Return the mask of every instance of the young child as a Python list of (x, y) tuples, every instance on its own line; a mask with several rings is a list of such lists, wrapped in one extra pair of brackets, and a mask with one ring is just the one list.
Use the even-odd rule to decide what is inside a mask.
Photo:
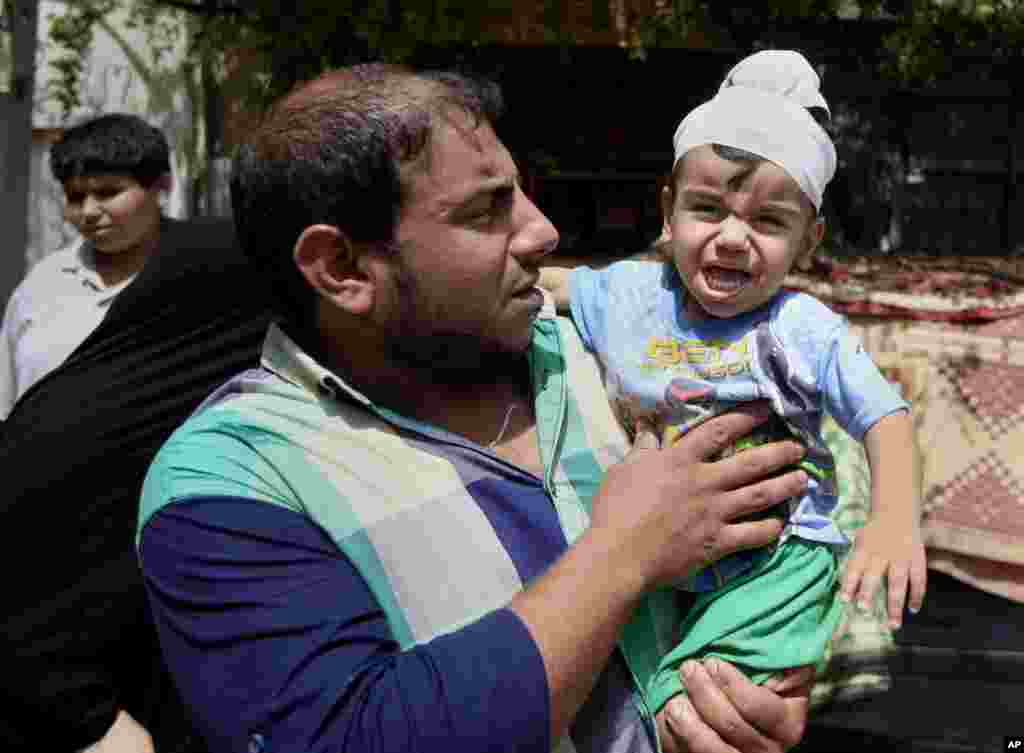
[(15, 290), (8, 302), (0, 336), (0, 420), (5, 419), (16, 401), (36, 382), (59, 365), (99, 324), (115, 296), (131, 281), (156, 246), (160, 235), (161, 214), (159, 194), (171, 188), (169, 147), (161, 131), (135, 116), (113, 113), (93, 119), (68, 129), (50, 151), (51, 173), (62, 185), (65, 197), (65, 218), (83, 236), (79, 241), (42, 259)]
[[(777, 546), (729, 556), (693, 574), (679, 586), (698, 594), (678, 634), (684, 637), (648, 681), (649, 700), (654, 711), (681, 688), (675, 672), (684, 659), (716, 656), (735, 664), (759, 682), (789, 667), (821, 662), (839, 620), (842, 601), (856, 600), (865, 608), (883, 577), (887, 578), (890, 625), (898, 628), (909, 588), (911, 610), (920, 608), (925, 590), (925, 560), (919, 521), (912, 428), (906, 403), (880, 373), (841, 318), (811, 296), (781, 289), (788, 270), (820, 243), (825, 225), (819, 215), (824, 191), (836, 168), (834, 145), (813, 114), (829, 114), (816, 74), (801, 54), (790, 51), (763, 51), (741, 61), (727, 76), (716, 96), (691, 112), (679, 125), (674, 138), (675, 162), (669, 184), (663, 189), (663, 249), (673, 263), (624, 261), (602, 269), (544, 270), (540, 283), (554, 294), (556, 305), (569, 308), (583, 340), (602, 362), (609, 396), (626, 428), (641, 419), (653, 422), (666, 444), (707, 418), (746, 401), (770, 399), (778, 419), (733, 450), (794, 434), (808, 449), (801, 466), (808, 474), (808, 492), (787, 504), (784, 532)], [(825, 410), (866, 448), (872, 472), (872, 516), (858, 535), (837, 599), (838, 557), (850, 543), (829, 517), (837, 501), (834, 462), (819, 432)]]

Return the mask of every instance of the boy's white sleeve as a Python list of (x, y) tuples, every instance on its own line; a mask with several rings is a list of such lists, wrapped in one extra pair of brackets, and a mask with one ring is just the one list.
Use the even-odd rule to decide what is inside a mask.
[(18, 334), (20, 317), (18, 313), (18, 290), (16, 289), (7, 303), (0, 333), (0, 420), (5, 420), (12, 410), (17, 394), (17, 374), (15, 366), (15, 338)]

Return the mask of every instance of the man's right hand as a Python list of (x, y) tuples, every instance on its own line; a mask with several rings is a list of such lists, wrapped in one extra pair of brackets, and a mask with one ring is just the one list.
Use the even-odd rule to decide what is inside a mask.
[(801, 470), (770, 478), (772, 473), (799, 460), (805, 450), (797, 442), (782, 442), (754, 448), (724, 460), (708, 461), (770, 416), (766, 405), (755, 405), (705, 422), (669, 448), (659, 451), (653, 435), (643, 431), (626, 460), (610, 469), (592, 504), (591, 525), (560, 560), (513, 599), (509, 607), (523, 620), (543, 657), (550, 697), (552, 740), (565, 733), (591, 689), (642, 593), (653, 586), (670, 583), (732, 551), (767, 545), (780, 534), (782, 523), (776, 518), (738, 522), (733, 521), (802, 493), (808, 480)]
[(757, 403), (705, 421), (670, 447), (654, 452), (648, 450), (658, 446), (651, 426), (638, 426), (636, 445), (626, 460), (609, 470), (602, 488), (593, 500), (591, 532), (635, 553), (642, 581), (647, 587), (672, 583), (732, 552), (768, 545), (780, 535), (782, 523), (778, 518), (733, 522), (804, 492), (808, 478), (802, 470), (771, 478), (771, 474), (798, 461), (806, 450), (796, 441), (784, 441), (751, 449), (720, 461), (709, 460), (771, 416), (767, 403)]

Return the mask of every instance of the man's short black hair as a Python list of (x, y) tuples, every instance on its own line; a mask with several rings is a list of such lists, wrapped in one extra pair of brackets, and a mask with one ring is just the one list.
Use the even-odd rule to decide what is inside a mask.
[(84, 122), (66, 130), (60, 141), (51, 147), (50, 164), (53, 176), (62, 184), (75, 177), (103, 174), (129, 174), (147, 189), (162, 176), (170, 173), (170, 157), (168, 144), (163, 132), (136, 116), (127, 114), (108, 114)]
[(331, 71), (299, 86), (272, 107), (250, 140), (237, 150), (231, 181), (231, 197), (239, 241), (249, 257), (261, 264), (274, 282), (281, 315), (308, 321), (316, 298), (291, 259), (294, 246), (303, 229), (316, 224), (334, 225), (351, 240), (388, 252), (408, 188), (408, 176), (420, 168), (435, 126), (452, 113), (463, 113), (476, 122), (495, 124), (503, 109), (500, 89), (492, 82), (448, 72), (417, 72), (402, 66), (372, 63)]

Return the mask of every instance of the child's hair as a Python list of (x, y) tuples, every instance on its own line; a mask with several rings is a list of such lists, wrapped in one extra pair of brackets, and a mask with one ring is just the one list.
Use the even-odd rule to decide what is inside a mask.
[(60, 141), (53, 145), (50, 154), (50, 165), (53, 176), (62, 184), (71, 178), (101, 174), (129, 174), (147, 189), (161, 177), (170, 173), (169, 146), (163, 133), (136, 116), (125, 114), (109, 114), (89, 120), (66, 130)]

